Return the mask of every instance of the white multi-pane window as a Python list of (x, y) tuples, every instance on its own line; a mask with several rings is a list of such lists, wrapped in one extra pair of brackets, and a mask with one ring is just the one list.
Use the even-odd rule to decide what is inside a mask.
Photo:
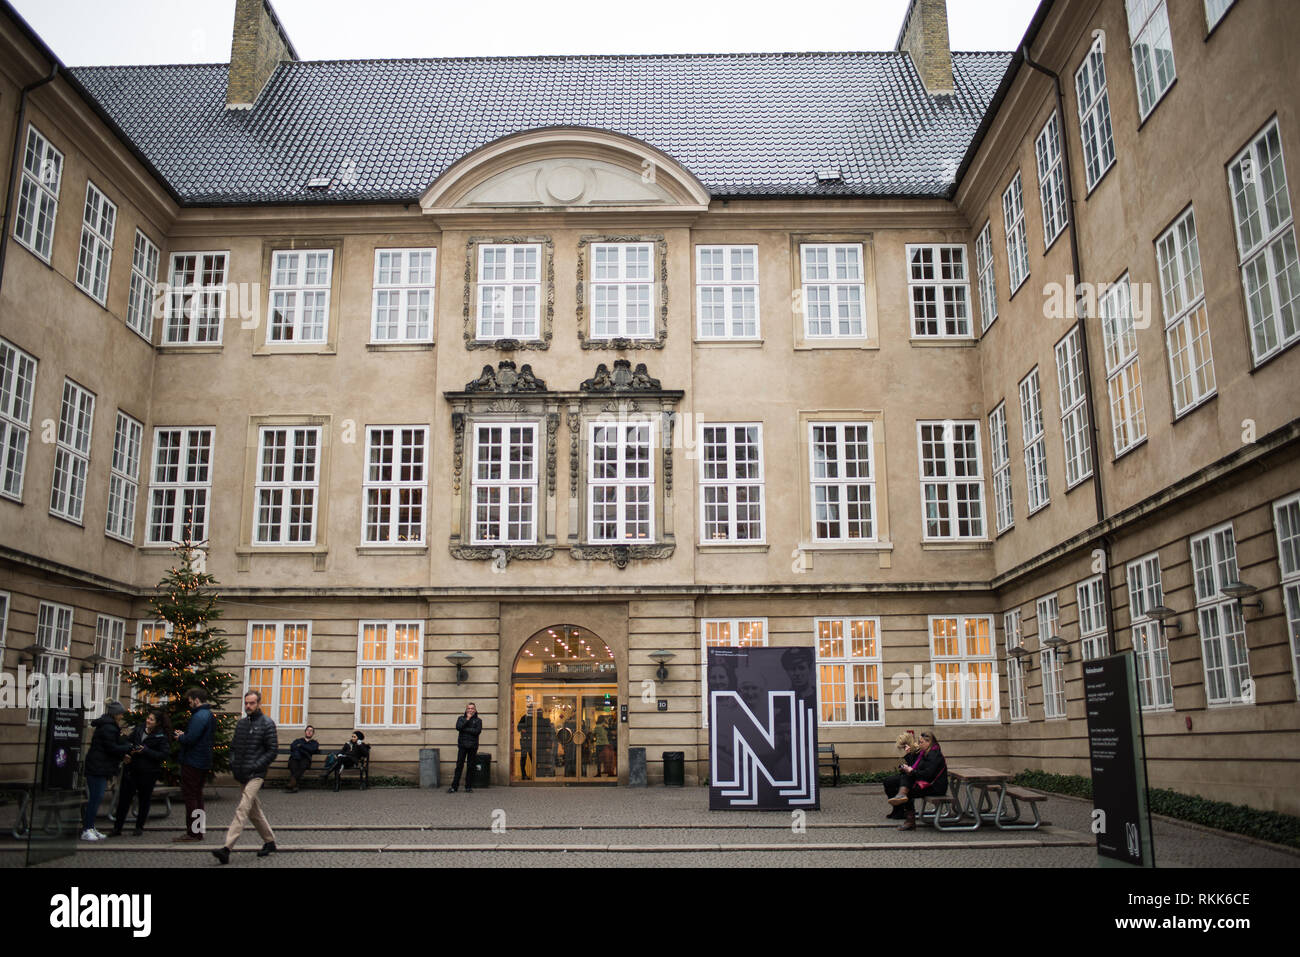
[(996, 530), (999, 535), (1014, 525), (1014, 512), (1011, 481), (1008, 435), (1005, 402), (1001, 402), (989, 416)]
[(1191, 538), (1191, 551), (1205, 679), (1207, 704), (1253, 703), (1254, 695), (1249, 666), (1244, 620), (1238, 600), (1224, 594), (1223, 587), (1240, 582), (1232, 524), (1226, 524)]
[(363, 493), (365, 504), (362, 544), (423, 544), (426, 488), (427, 428), (420, 426), (367, 427), (367, 461)]
[(115, 231), (117, 208), (93, 183), (88, 182), (75, 284), (102, 305), (106, 302), (113, 241)]
[(1010, 653), (1015, 649), (1023, 649), (1023, 638), (1021, 630), (1021, 613), (1018, 608), (1003, 615), (1007, 659), (1009, 715), (1011, 722), (1027, 721), (1027, 701), (1023, 657)]
[(128, 326), (147, 340), (152, 339), (154, 283), (158, 273), (160, 253), (158, 248), (138, 229), (135, 234), (126, 321)]
[(872, 423), (814, 423), (810, 425), (811, 493), (813, 536), (815, 541), (870, 541), (876, 538), (875, 511), (875, 478)]
[(321, 429), (317, 427), (261, 427), (259, 433), (259, 455), (255, 491), (256, 498), (253, 537), (254, 544), (310, 545), (315, 543), (319, 478)]
[(819, 713), (819, 724), (880, 725), (884, 724), (881, 688), (881, 674), (882, 668), (879, 618), (820, 618), (816, 619)]
[(0, 338), (0, 457), (0, 495), (21, 501), (23, 481), (30, 430), (34, 385), (38, 364), (35, 358), (5, 340)]
[(998, 720), (998, 688), (993, 620), (990, 616), (930, 616), (929, 621), (931, 659), (934, 673), (935, 721), (941, 723), (962, 723), (990, 722)]
[[(134, 670), (143, 674), (150, 673), (139, 652), (158, 641), (171, 636), (173, 628), (171, 623), (163, 620), (145, 620), (137, 622), (137, 637)], [(131, 686), (131, 707), (156, 706), (166, 702), (166, 697), (140, 693), (136, 686)]]
[(472, 541), (477, 544), (531, 544), (537, 541), (538, 459), (537, 438), (538, 426), (533, 423), (478, 423), (474, 428), (473, 458), (471, 498), (473, 504)]
[(647, 543), (654, 540), (654, 429), (650, 422), (624, 423), (613, 424), (591, 423), (589, 433), (591, 454), (588, 487), (588, 541)]
[(372, 325), (371, 336), (373, 342), (432, 342), (432, 321), (434, 301), (437, 250), (433, 248), (408, 248), (404, 249), (376, 249), (373, 282)]
[(592, 244), (591, 319), (591, 338), (596, 339), (629, 338), (649, 338), (652, 334), (653, 289), (652, 276), (652, 245), (648, 243)]
[(978, 285), (981, 307), (981, 330), (986, 332), (998, 315), (996, 284), (993, 259), (990, 221), (984, 226), (977, 239), (975, 248)]
[(913, 337), (938, 338), (967, 338), (971, 336), (969, 280), (965, 247), (960, 245), (907, 245), (909, 298), (911, 304)]
[(1228, 166), (1242, 276), (1251, 333), (1252, 357), (1257, 364), (1300, 338), (1300, 272), (1292, 207), (1288, 189), (1278, 124), (1275, 120)]
[(95, 395), (65, 378), (56, 444), (55, 464), (51, 488), (50, 513), (75, 522), (82, 521), (91, 442)]
[(106, 528), (106, 535), (129, 542), (133, 541), (143, 429), (143, 424), (119, 410), (117, 414), (110, 474)]
[(708, 725), (708, 700), (709, 678), (707, 673), (708, 649), (719, 647), (767, 647), (767, 623), (766, 619), (701, 619), (701, 671), (704, 676), (701, 686), (703, 725)]
[(1110, 286), (1099, 299), (1098, 308), (1101, 320), (1106, 363), (1114, 449), (1116, 457), (1133, 447), (1147, 437), (1142, 386), (1128, 274)]
[(1059, 638), (1059, 607), (1057, 595), (1050, 595), (1037, 601), (1036, 609), (1044, 703), (1044, 718), (1049, 719), (1065, 718), (1066, 714), (1066, 700), (1062, 660), (1060, 650), (1047, 642)]
[(183, 541), (188, 527), (191, 541), (197, 544), (207, 540), (207, 523), (213, 447), (213, 428), (156, 428), (154, 435), (154, 450), (150, 492), (150, 504), (146, 536), (146, 544), (173, 544)]
[(762, 453), (762, 426), (751, 424), (702, 424), (698, 447), (700, 468), (701, 544), (719, 543), (760, 542), (764, 541), (764, 483)]
[(540, 244), (490, 245), (478, 245), (478, 301), (477, 338), (483, 341), (504, 338), (533, 339), (539, 338), (539, 304), (541, 297), (541, 268), (542, 248)]
[(35, 659), (33, 665), (33, 678), (39, 675), (45, 691), (33, 703), (37, 706), (28, 708), (28, 723), (40, 722), (43, 706), (53, 707), (72, 704), (65, 697), (69, 668), (73, 607), (44, 601), (39, 603), (35, 639)]
[(1167, 639), (1160, 623), (1149, 616), (1149, 609), (1164, 604), (1158, 553), (1153, 553), (1131, 562), (1126, 566), (1133, 649), (1137, 661), (1139, 696), (1143, 710), (1168, 709), (1172, 707), (1172, 683)]
[(925, 520), (923, 540), (981, 540), (985, 538), (984, 483), (977, 422), (918, 422), (918, 441), (922, 507)]
[(1156, 104), (1173, 83), (1176, 75), (1171, 35), (1165, 0), (1126, 0), (1128, 24), (1137, 87), (1140, 117), (1145, 120)]
[(1294, 686), (1300, 699), (1300, 495), (1292, 495), (1274, 504), (1274, 519), (1278, 545), (1278, 559), (1290, 647)]
[(1037, 367), (1019, 385), (1022, 420), (1022, 432), (1028, 496), (1028, 515), (1049, 504), (1050, 500), (1046, 462), (1044, 422)]
[(1205, 0), (1205, 8), (1207, 24), (1207, 29), (1211, 30), (1215, 27), (1236, 0)]
[(48, 263), (50, 259), (64, 157), (35, 127), (29, 125), (22, 169), (17, 212), (15, 217), (14, 236), (22, 244)]
[(318, 343), (326, 341), (332, 280), (333, 251), (328, 249), (313, 250), (273, 251), (272, 258), (268, 335), (267, 342), (297, 342)]
[[(122, 619), (101, 614), (97, 615), (94, 654), (103, 659), (95, 664), (93, 678), (95, 689), (94, 697), (103, 699), (104, 704), (119, 700), (121, 687), (121, 671), (125, 640), (126, 622)], [(88, 719), (99, 716), (87, 714)]]
[(753, 339), (759, 336), (759, 321), (757, 257), (757, 246), (697, 246), (697, 333), (700, 339)]
[[(228, 253), (209, 251), (172, 254), (168, 288), (167, 310), (163, 339), (163, 344), (216, 344), (222, 341), (223, 322), (226, 314)], [(287, 308), (290, 301), (287, 294), (281, 301)]]
[(1175, 412), (1180, 415), (1214, 394), (1216, 387), (1194, 212), (1190, 207), (1157, 241), (1156, 248), (1161, 284), (1167, 343), (1171, 372)]
[(249, 622), (246, 649), (245, 692), (256, 691), (262, 695), (262, 711), (283, 727), (300, 727), (306, 724), (309, 677), (311, 628), (309, 622)]
[(861, 244), (801, 244), (802, 301), (805, 319), (805, 335), (810, 338), (860, 338), (864, 336), (864, 312), (865, 288)]
[(1071, 488), (1092, 474), (1091, 452), (1079, 331), (1077, 326), (1058, 343), (1055, 350), (1057, 366), (1062, 428), (1066, 467), (1067, 488)]
[(1087, 187), (1090, 191), (1113, 164), (1116, 158), (1104, 60), (1104, 40), (1098, 36), (1075, 75), (1076, 92)]
[(1036, 139), (1035, 148), (1043, 216), (1045, 245), (1050, 246), (1068, 223), (1068, 215), (1058, 114), (1054, 110)]
[(1079, 617), (1079, 625), (1083, 661), (1099, 658), (1109, 654), (1105, 608), (1104, 579), (1099, 575), (1088, 579), (1076, 586)]
[(1027, 236), (1021, 175), (1018, 170), (1002, 197), (1009, 272), (1010, 294), (1014, 294), (1029, 275), (1029, 266)]
[(365, 728), (419, 728), (420, 712), (421, 667), (423, 658), (422, 623), (418, 621), (362, 621), (360, 625), (357, 660), (356, 697), (356, 725)]

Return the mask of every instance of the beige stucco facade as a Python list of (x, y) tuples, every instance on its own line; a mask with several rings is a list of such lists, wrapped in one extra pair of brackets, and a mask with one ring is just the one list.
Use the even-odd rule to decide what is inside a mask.
[[(626, 782), (627, 748), (645, 747), (654, 783), (662, 751), (685, 751), (688, 784), (707, 775), (707, 733), (702, 721), (702, 626), (709, 619), (763, 619), (768, 645), (815, 645), (817, 618), (879, 619), (882, 721), (821, 727), (849, 770), (888, 767), (898, 731), (934, 723), (932, 708), (892, 698), (895, 676), (931, 671), (931, 617), (988, 615), (994, 627), (999, 694), (997, 720), (936, 725), (949, 755), (1012, 767), (1088, 774), (1076, 585), (1099, 571), (1109, 576), (1110, 648), (1132, 647), (1125, 563), (1158, 552), (1165, 604), (1178, 611), (1182, 631), (1169, 633), (1173, 706), (1144, 714), (1151, 785), (1300, 814), (1300, 690), (1284, 601), (1273, 505), (1300, 490), (1300, 391), (1295, 347), (1253, 366), (1225, 164), (1276, 118), (1293, 206), (1300, 198), (1300, 118), (1288, 60), (1300, 23), (1284, 4), (1238, 3), (1208, 38), (1200, 3), (1168, 5), (1179, 79), (1140, 127), (1123, 0), (1050, 3), (1032, 47), (1034, 59), (1063, 75), (1065, 136), (1075, 201), (1069, 227), (1045, 251), (1033, 141), (1057, 104), (1051, 80), (1021, 65), (949, 199), (711, 200), (692, 174), (648, 146), (601, 131), (559, 130), (513, 138), (461, 160), (413, 205), (182, 207), (62, 78), (30, 94), (26, 117), (66, 157), (50, 264), (10, 238), (0, 292), (0, 337), (39, 360), (21, 500), (0, 496), (0, 592), (8, 594), (3, 669), (14, 673), (34, 639), (42, 600), (74, 607), (70, 670), (92, 653), (98, 614), (126, 620), (129, 652), (153, 585), (175, 560), (168, 548), (144, 545), (155, 427), (213, 429), (207, 568), (221, 583), (232, 670), (242, 675), (251, 622), (311, 622), (307, 718), (332, 745), (357, 724), (358, 634), (363, 621), (419, 621), (423, 630), (418, 725), (367, 730), (377, 770), (413, 775), (421, 747), (455, 759), (454, 721), (468, 699), (478, 703), (498, 783), (507, 784), (512, 663), (532, 634), (562, 623), (590, 629), (611, 648), (628, 720), (618, 735), (620, 782)], [(1075, 320), (1048, 316), (1049, 286), (1073, 275), (1072, 230), (1084, 280), (1110, 283), (1124, 274), (1153, 292), (1150, 325), (1137, 329), (1147, 440), (1115, 459), (1100, 324), (1085, 319), (1097, 437), (1094, 475), (1067, 491), (1054, 349)], [(472, 422), (533, 415), (540, 428), (538, 514), (549, 556), (458, 557), (453, 547), (467, 531), (470, 454), (456, 414)], [(634, 401), (666, 440), (654, 453), (654, 557), (585, 558), (589, 424), (611, 404), (626, 414)], [(135, 229), (159, 245), (161, 282), (173, 252), (227, 251), (231, 294), (219, 345), (164, 346), (158, 320), (149, 342), (125, 325)], [(1208, 707), (1188, 538), (1231, 522), (1242, 580), (1256, 586), (1264, 609), (1244, 612), (1253, 703)], [(1217, 389), (1209, 400), (1175, 419), (1154, 242), (1189, 204), (1195, 211)], [(872, 423), (876, 540), (848, 546), (813, 541), (808, 426), (819, 421)], [(762, 541), (719, 545), (702, 540), (699, 423), (761, 423), (765, 512)], [(273, 547), (253, 543), (259, 426), (321, 427), (316, 536), (311, 546)], [(429, 430), (423, 544), (376, 546), (362, 543), (367, 426), (425, 426)], [(960, 543), (925, 542), (917, 422), (978, 422), (985, 537)], [(485, 242), (536, 242), (542, 250), (542, 338), (505, 351), (474, 341), (476, 249)], [(655, 334), (622, 350), (590, 339), (590, 244), (633, 239), (653, 246)], [(864, 273), (863, 337), (827, 342), (807, 339), (800, 309), (800, 244), (860, 243)], [(701, 341), (696, 332), (696, 247), (733, 244), (757, 247), (759, 337), (735, 342)], [(371, 334), (376, 249), (436, 249), (432, 343), (374, 343)], [(266, 317), (274, 251), (332, 250), (328, 331), (321, 344), (268, 344)], [(912, 336), (907, 245), (966, 246), (972, 337), (932, 341)], [(1020, 608), (1028, 660), (1039, 661), (1034, 602), (1057, 594), (1060, 631), (1074, 650), (1063, 666), (1067, 717), (1045, 721), (1041, 665), (1026, 671), (1027, 720), (1011, 721), (1003, 614)], [(96, 395), (83, 522), (48, 513), (55, 450), (46, 421), (57, 423), (65, 376)], [(1107, 34), (1105, 62), (1117, 161), (1090, 192), (1085, 184), (1072, 77), (1101, 29)], [(103, 534), (117, 409), (145, 425), (133, 543)], [(118, 206), (106, 307), (75, 286), (81, 211), (88, 179)], [(1029, 516), (1017, 384), (1039, 367), (1051, 504)], [(467, 384), (505, 360), (530, 365), (554, 398), (512, 413), (511, 396), (467, 398)], [(1024, 184), (1030, 278), (1010, 297), (1001, 195), (1018, 169)], [(1006, 401), (1014, 527), (996, 535), (988, 414)], [(0, 105), (50, 68), (8, 21), (0, 22)], [(34, 759), (36, 733), (22, 708), (0, 709), (0, 774), (16, 776)], [(662, 384), (652, 396), (584, 394), (580, 384), (623, 358)], [(984, 333), (975, 269), (975, 238), (990, 221), (999, 316)], [(462, 685), (445, 657), (458, 650), (474, 656)], [(667, 682), (655, 682), (655, 650), (674, 652)], [(1, 110), (0, 143), (14, 142), (15, 110)]]

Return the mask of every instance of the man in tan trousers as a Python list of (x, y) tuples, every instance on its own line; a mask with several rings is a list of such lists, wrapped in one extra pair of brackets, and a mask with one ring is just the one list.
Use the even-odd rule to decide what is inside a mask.
[(264, 842), (257, 856), (264, 857), (276, 850), (273, 832), (262, 810), (258, 797), (267, 772), (277, 753), (278, 746), (276, 724), (261, 711), (261, 694), (257, 691), (250, 691), (243, 697), (245, 716), (237, 723), (231, 748), (230, 766), (232, 773), (241, 786), (240, 802), (222, 847), (211, 852), (223, 865), (229, 862), (231, 851), (250, 819)]

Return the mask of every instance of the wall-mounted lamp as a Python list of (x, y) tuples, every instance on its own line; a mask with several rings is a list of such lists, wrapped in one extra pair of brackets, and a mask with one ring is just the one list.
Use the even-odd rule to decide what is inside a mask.
[(472, 656), (462, 651), (458, 651), (445, 657), (456, 667), (456, 681), (458, 685), (464, 682), (469, 677), (465, 667), (469, 662), (473, 660)]
[[(1236, 600), (1239, 613), (1244, 614), (1244, 599), (1257, 593), (1258, 589), (1254, 586), (1240, 581), (1234, 581), (1223, 586), (1222, 592)], [(1249, 604), (1262, 612), (1264, 607), (1264, 602), (1260, 599)]]
[(46, 650), (44, 647), (34, 642), (33, 644), (17, 650), (18, 656), (18, 664), (21, 665), (27, 664), (34, 668), (37, 657), (40, 653)]
[(659, 667), (656, 673), (656, 679), (661, 682), (666, 681), (668, 677), (667, 662), (675, 657), (675, 653), (663, 650), (659, 650), (651, 653), (649, 657), (659, 663)]
[(1181, 632), (1181, 626), (1177, 620), (1178, 611), (1162, 604), (1151, 607), (1147, 610), (1147, 614), (1152, 618), (1159, 622), (1162, 631), (1167, 627), (1171, 627)]
[(1067, 642), (1057, 634), (1040, 641), (1042, 645), (1049, 650), (1055, 651), (1059, 656), (1067, 660), (1070, 658), (1070, 649)]
[(89, 656), (83, 660), (78, 671), (83, 675), (89, 673), (93, 672), (96, 666), (108, 660), (105, 656), (100, 655), (96, 653)]
[(1032, 654), (1021, 646), (1017, 646), (1012, 648), (1008, 649), (1008, 655), (1017, 659), (1025, 670), (1032, 669)]

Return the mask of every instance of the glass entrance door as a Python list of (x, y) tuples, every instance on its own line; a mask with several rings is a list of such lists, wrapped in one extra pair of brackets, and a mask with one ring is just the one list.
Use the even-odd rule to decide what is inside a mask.
[(511, 780), (545, 783), (615, 783), (617, 779), (618, 698), (616, 686), (557, 684), (518, 684), (514, 687)]

